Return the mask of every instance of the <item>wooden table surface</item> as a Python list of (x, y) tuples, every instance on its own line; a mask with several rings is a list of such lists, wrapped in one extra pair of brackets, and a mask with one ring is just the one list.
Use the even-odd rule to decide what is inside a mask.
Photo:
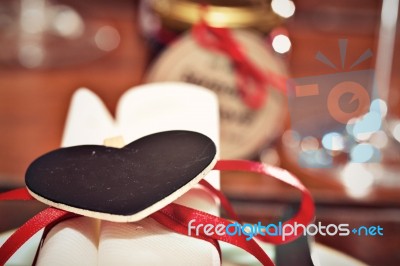
[[(1, 190), (22, 185), (25, 170), (30, 162), (41, 154), (59, 147), (68, 106), (72, 94), (78, 87), (87, 87), (97, 93), (104, 101), (111, 112), (113, 113), (120, 96), (128, 89), (141, 83), (146, 67), (148, 49), (144, 40), (140, 35), (137, 22), (137, 3), (125, 0), (113, 2), (102, 0), (83, 3), (76, 1), (69, 1), (70, 5), (76, 6), (87, 21), (112, 26), (120, 32), (121, 42), (117, 49), (93, 60), (75, 65), (53, 68), (29, 70), (18, 66), (0, 65), (0, 186)], [(300, 169), (286, 158), (282, 146), (278, 140), (276, 148), (280, 153), (282, 166), (296, 173), (311, 191), (315, 199), (317, 207), (317, 220), (327, 223), (349, 223), (353, 225), (380, 225), (384, 227), (385, 233), (384, 237), (316, 237), (318, 241), (333, 247), (372, 265), (400, 265), (400, 188), (376, 188), (365, 198), (353, 198), (347, 194), (340, 183), (334, 178), (322, 178), (315, 174)], [(296, 2), (297, 8), (295, 17), (287, 24), (293, 45), (293, 51), (286, 59), (294, 77), (314, 76), (333, 72), (314, 59), (315, 53), (321, 51), (334, 60), (339, 60), (337, 41), (340, 38), (349, 38), (348, 60), (354, 61), (363, 49), (376, 49), (376, 33), (379, 16), (380, 1), (364, 1), (360, 0), (344, 1), (325, 1), (308, 0)], [(252, 175), (225, 173), (222, 179), (222, 188), (232, 201), (239, 214), (248, 221), (266, 221), (270, 218), (278, 216), (287, 205), (298, 201), (298, 195), (278, 182)], [(43, 206), (38, 204), (0, 203), (0, 231), (16, 227)], [(392, 90), (390, 99), (393, 106), (400, 102), (400, 90)], [(375, 58), (358, 66), (362, 68), (372, 68)], [(393, 114), (400, 116), (400, 109), (393, 108)], [(400, 60), (396, 60), (395, 71), (400, 69)], [(85, 53), (78, 49), (75, 53)], [(396, 78), (395, 84), (400, 84)]]

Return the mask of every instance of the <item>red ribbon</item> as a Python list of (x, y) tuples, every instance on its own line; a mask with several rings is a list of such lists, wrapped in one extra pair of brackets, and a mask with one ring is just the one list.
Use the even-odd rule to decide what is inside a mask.
[(231, 32), (228, 28), (217, 28), (209, 26), (203, 19), (193, 27), (192, 34), (195, 40), (203, 47), (209, 49), (225, 54), (231, 59), (237, 73), (237, 85), (241, 98), (247, 106), (253, 109), (258, 109), (263, 106), (267, 97), (267, 88), (271, 86), (281, 91), (285, 92), (286, 84), (287, 79), (272, 72), (260, 69), (249, 59), (240, 44), (236, 41)]
[[(221, 236), (216, 234), (210, 236), (204, 231), (204, 227), (200, 228), (198, 236), (195, 231), (188, 231), (190, 221), (193, 227), (202, 224), (211, 224), (215, 227), (220, 224), (227, 226), (233, 223), (232, 222), (222, 218), (197, 210), (173, 203), (172, 203), (149, 216), (173, 231), (181, 234), (188, 235), (210, 242), (218, 251), (221, 254), (218, 241), (223, 241), (232, 244), (245, 250), (254, 256), (264, 265), (273, 265), (272, 261), (254, 239), (247, 241), (245, 235), (240, 235), (230, 236), (225, 234)], [(302, 194), (302, 200), (298, 213), (283, 224), (300, 224), (307, 225), (314, 220), (314, 204), (310, 193), (295, 176), (284, 170), (276, 167), (270, 166), (255, 162), (235, 160), (222, 160), (217, 162), (213, 170), (228, 171), (238, 171), (251, 172), (273, 177), (298, 189)], [(29, 220), (22, 226), (0, 247), (0, 265), (4, 265), (11, 256), (28, 240), (36, 233), (44, 228), (48, 230), (50, 228), (61, 221), (80, 216), (76, 214), (50, 207), (39, 213)], [(239, 220), (230, 203), (224, 195), (204, 180), (199, 183), (220, 199), (221, 205), (227, 212), (230, 217), (238, 221)], [(0, 200), (34, 200), (30, 195), (26, 188), (22, 188), (0, 194)], [(280, 236), (256, 235), (260, 240), (276, 244), (283, 244), (292, 241), (301, 236), (303, 232), (302, 231), (297, 234), (288, 235), (284, 241)]]
[(26, 188), (21, 188), (2, 193), (0, 193), (0, 200), (34, 200), (34, 199), (29, 193)]

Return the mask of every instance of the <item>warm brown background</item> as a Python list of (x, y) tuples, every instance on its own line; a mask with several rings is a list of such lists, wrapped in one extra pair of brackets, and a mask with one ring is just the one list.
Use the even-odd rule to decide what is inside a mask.
[[(138, 30), (136, 11), (137, 3), (125, 0), (111, 1), (67, 1), (76, 7), (88, 22), (100, 24), (111, 24), (121, 33), (121, 45), (114, 51), (95, 60), (71, 66), (48, 69), (27, 70), (16, 65), (0, 65), (0, 188), (3, 190), (23, 184), (24, 171), (33, 159), (46, 152), (59, 146), (71, 94), (79, 87), (87, 87), (96, 92), (105, 102), (112, 113), (121, 94), (129, 88), (140, 83), (144, 73), (147, 60), (148, 49)], [(314, 59), (316, 52), (321, 51), (337, 64), (340, 59), (337, 43), (338, 38), (348, 38), (349, 44), (347, 60), (352, 62), (365, 50), (369, 48), (375, 51), (377, 43), (376, 39), (381, 1), (368, 0), (337, 0), (333, 1), (299, 0), (295, 17), (287, 23), (293, 45), (293, 52), (285, 58), (294, 77), (312, 76), (332, 73), (332, 69), (322, 64)], [(334, 178), (323, 178), (298, 169), (282, 157), (283, 165), (296, 172), (313, 193), (317, 204), (317, 219), (327, 223), (349, 223), (353, 225), (380, 225), (384, 227), (385, 236), (381, 238), (377, 237), (319, 238), (317, 240), (347, 253), (373, 265), (400, 265), (400, 194), (398, 189), (376, 189), (368, 197), (361, 199), (354, 199), (348, 196)], [(265, 213), (272, 217), (279, 215), (284, 206), (297, 200), (297, 195), (278, 183), (266, 180), (256, 176), (225, 174), (223, 178), (223, 189), (233, 202), (239, 213), (248, 221), (266, 220)], [(28, 209), (19, 203), (0, 203), (0, 231), (14, 227), (41, 207), (40, 204)], [(400, 83), (396, 79), (391, 93), (390, 104), (394, 107), (399, 103), (400, 91), (396, 85)], [(399, 73), (400, 65), (400, 55), (396, 54), (394, 73)], [(360, 65), (360, 69), (373, 67), (374, 58)], [(400, 108), (393, 108), (392, 113), (400, 116)], [(77, 49), (76, 53), (86, 53)]]

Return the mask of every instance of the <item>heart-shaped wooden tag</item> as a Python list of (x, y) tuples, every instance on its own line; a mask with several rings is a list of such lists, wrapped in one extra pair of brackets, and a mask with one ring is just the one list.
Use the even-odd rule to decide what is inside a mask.
[(205, 135), (190, 131), (167, 131), (146, 136), (131, 143), (120, 149), (95, 145), (87, 145), (62, 148), (48, 153), (38, 158), (28, 167), (25, 178), (26, 185), (29, 191), (36, 199), (54, 207), (90, 217), (117, 222), (125, 222), (138, 221), (169, 204), (186, 192), (196, 184), (212, 169), (216, 162), (216, 147), (213, 141)]

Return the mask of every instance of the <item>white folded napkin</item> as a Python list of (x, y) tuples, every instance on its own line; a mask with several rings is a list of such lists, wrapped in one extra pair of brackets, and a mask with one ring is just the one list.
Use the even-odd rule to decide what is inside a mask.
[(98, 250), (98, 266), (119, 265), (158, 265), (220, 265), (220, 260), (218, 251), (208, 242), (172, 232), (151, 218), (147, 218), (138, 222), (123, 224), (104, 221), (101, 223), (100, 234), (100, 240)]
[(98, 257), (98, 221), (94, 219), (85, 217), (80, 217), (65, 221), (55, 226), (48, 234), (38, 256), (37, 265), (42, 266), (56, 265), (60, 266), (83, 265), (91, 266), (97, 265)]

